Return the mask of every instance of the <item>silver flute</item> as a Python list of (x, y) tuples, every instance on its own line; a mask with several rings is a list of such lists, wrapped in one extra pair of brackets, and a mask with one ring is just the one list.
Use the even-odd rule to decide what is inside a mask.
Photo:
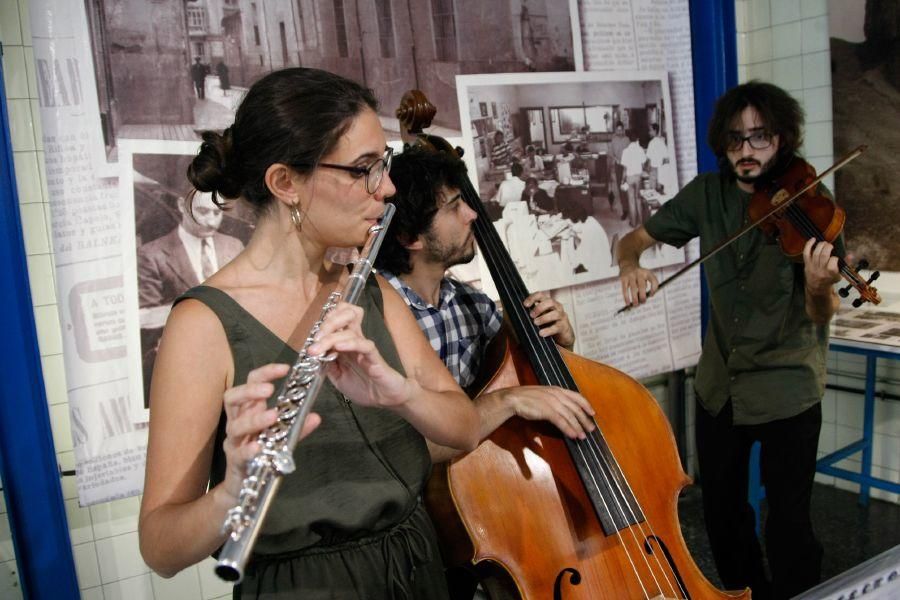
[(373, 225), (346, 284), (342, 290), (332, 292), (322, 309), (321, 314), (309, 333), (299, 354), (279, 389), (276, 399), (278, 418), (274, 424), (259, 434), (257, 440), (261, 450), (248, 462), (237, 504), (229, 510), (222, 529), (228, 536), (219, 556), (214, 572), (224, 580), (236, 583), (240, 582), (268, 509), (282, 481), (282, 476), (291, 473), (296, 469), (293, 453), (306, 419), (324, 382), (327, 363), (337, 358), (334, 353), (324, 356), (310, 356), (307, 351), (328, 314), (341, 301), (356, 303), (370, 273), (395, 209), (394, 204), (386, 204), (384, 212), (378, 224)]

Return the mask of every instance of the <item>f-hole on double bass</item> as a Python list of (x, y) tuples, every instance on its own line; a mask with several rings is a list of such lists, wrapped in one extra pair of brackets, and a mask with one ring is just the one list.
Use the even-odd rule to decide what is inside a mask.
[[(558, 348), (549, 338), (541, 338), (522, 303), (528, 292), (472, 185), (468, 181), (460, 195), (478, 213), (474, 235), (502, 301), (508, 335), (502, 338), (482, 392), (518, 385), (555, 385), (580, 392), (597, 411), (596, 428), (584, 441), (565, 438), (551, 424), (512, 418), (472, 452), (455, 460), (431, 481), (428, 505), (443, 536), (445, 556), (452, 562), (466, 561), (503, 584), (502, 593), (492, 588), (492, 596), (532, 599), (668, 599), (749, 598), (749, 590), (727, 594), (710, 585), (694, 562), (682, 538), (677, 515), (677, 496), (690, 481), (682, 468), (669, 424), (650, 392), (624, 373)], [(409, 134), (434, 151), (462, 154), (443, 139), (421, 133), (434, 116), (434, 108), (420, 91), (406, 93), (396, 114)]]

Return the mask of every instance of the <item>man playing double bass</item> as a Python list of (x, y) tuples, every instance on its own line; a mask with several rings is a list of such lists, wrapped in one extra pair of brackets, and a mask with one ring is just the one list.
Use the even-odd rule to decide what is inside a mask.
[[(392, 284), (414, 313), (426, 336), (461, 386), (466, 387), (473, 383), (481, 366), (487, 345), (500, 328), (501, 316), (495, 303), (485, 294), (446, 275), (447, 268), (469, 262), (474, 258), (475, 242), (472, 227), (477, 215), (461, 197), (460, 188), (467, 173), (463, 161), (448, 154), (413, 147), (394, 157), (391, 176), (397, 191), (391, 200), (398, 208), (376, 260), (376, 269)], [(476, 401), (482, 418), (482, 440), (511, 417), (548, 420), (570, 437), (582, 437), (594, 427), (590, 418), (594, 411), (583, 397), (571, 391), (549, 386), (519, 386), (481, 395)], [(559, 345), (571, 350), (576, 337), (563, 307), (543, 291), (528, 296), (525, 304), (542, 336), (552, 336)], [(433, 452), (436, 462), (451, 456)]]
[[(466, 387), (473, 383), (482, 365), (487, 345), (500, 329), (501, 319), (497, 306), (487, 295), (446, 275), (447, 268), (467, 263), (474, 259), (475, 243), (472, 227), (477, 215), (460, 195), (467, 176), (464, 161), (446, 153), (413, 147), (394, 157), (390, 176), (397, 190), (391, 201), (398, 207), (376, 260), (376, 268), (395, 288), (413, 312), (431, 344), (461, 386)], [(485, 439), (511, 417), (549, 421), (571, 438), (582, 438), (593, 429), (591, 406), (581, 395), (559, 387), (541, 386), (517, 386), (481, 394), (475, 401), (481, 420), (481, 438)], [(543, 291), (527, 297), (525, 304), (542, 336), (552, 336), (559, 345), (571, 349), (576, 338), (564, 308)], [(472, 598), (476, 581), (461, 571), (453, 570), (448, 576), (452, 598)], [(459, 453), (446, 448), (431, 447), (433, 462), (446, 461)]]
[[(814, 534), (809, 513), (821, 418), (821, 400), (824, 390), (829, 321), (840, 304), (832, 286), (840, 278), (831, 243), (808, 241), (804, 249), (802, 265), (794, 262), (757, 228), (708, 260), (705, 268), (711, 303), (710, 321), (696, 375), (696, 440), (706, 525), (717, 569), (726, 589), (752, 588), (753, 599), (789, 598), (819, 582), (823, 549)], [(624, 302), (633, 305), (645, 302), (659, 284), (652, 272), (640, 266), (640, 254), (658, 241), (680, 247), (697, 236), (704, 252), (748, 223), (748, 206), (757, 183), (777, 174), (795, 155), (802, 141), (803, 111), (797, 102), (782, 89), (768, 83), (750, 82), (731, 89), (718, 100), (709, 126), (708, 142), (721, 163), (720, 172), (700, 174), (645, 223), (625, 236), (617, 248)], [(768, 501), (768, 516), (765, 526), (766, 553), (772, 576), (770, 582), (765, 573), (752, 509), (748, 503), (748, 468), (751, 445), (761, 442), (761, 471)]]

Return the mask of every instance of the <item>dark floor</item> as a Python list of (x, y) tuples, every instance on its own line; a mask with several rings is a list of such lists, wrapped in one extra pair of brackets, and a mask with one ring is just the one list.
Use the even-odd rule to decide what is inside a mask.
[[(822, 571), (823, 581), (831, 578), (890, 548), (900, 544), (900, 505), (872, 499), (867, 507), (858, 505), (858, 494), (830, 486), (815, 484), (812, 500), (812, 517), (816, 533), (825, 550)], [(698, 566), (712, 583), (721, 588), (710, 551), (703, 522), (700, 488), (696, 484), (685, 490), (679, 502), (679, 512), (684, 538)], [(763, 518), (766, 511), (763, 504)]]

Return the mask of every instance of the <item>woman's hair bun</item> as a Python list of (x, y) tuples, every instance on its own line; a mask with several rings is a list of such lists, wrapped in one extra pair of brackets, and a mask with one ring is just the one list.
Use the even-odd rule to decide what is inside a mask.
[(233, 169), (230, 165), (234, 164), (232, 157), (233, 147), (230, 127), (221, 134), (214, 131), (205, 131), (202, 135), (203, 142), (197, 155), (190, 164), (187, 171), (187, 178), (197, 190), (203, 192), (212, 192), (216, 196), (220, 196), (227, 199), (234, 199), (242, 195), (242, 184), (236, 177)]

